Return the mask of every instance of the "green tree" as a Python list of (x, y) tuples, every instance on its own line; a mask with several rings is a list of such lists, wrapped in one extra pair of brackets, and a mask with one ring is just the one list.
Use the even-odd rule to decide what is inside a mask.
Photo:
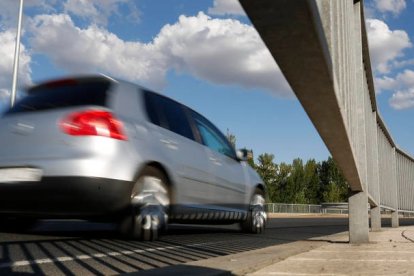
[(348, 188), (349, 186), (342, 173), (334, 161), (332, 157), (329, 157), (328, 160), (322, 162), (320, 167), (319, 176), (321, 183), (321, 188), (318, 196), (321, 202), (342, 202), (347, 201), (348, 193)]
[(226, 137), (230, 143), (233, 147), (235, 150), (236, 148), (236, 136), (229, 131), (229, 129), (227, 129)]
[(289, 184), (289, 180), (291, 175), (292, 166), (283, 162), (278, 165), (278, 167), (276, 181), (274, 196), (274, 201), (272, 202), (288, 203), (290, 202), (290, 198), (288, 198), (288, 196), (287, 192)]
[(272, 202), (274, 201), (276, 196), (277, 191), (276, 176), (277, 170), (277, 166), (278, 165), (273, 162), (274, 156), (273, 154), (269, 154), (265, 153), (258, 156), (258, 163), (255, 167), (255, 168), (257, 172), (263, 180), (267, 190), (268, 199)]
[(299, 158), (294, 159), (292, 163), (288, 164), (283, 162), (279, 164), (275, 163), (273, 154), (266, 153), (259, 155), (256, 165), (253, 158), (248, 160), (249, 164), (256, 170), (263, 180), (267, 189), (268, 199), (272, 202), (307, 204), (319, 204), (323, 202), (343, 202), (347, 200), (349, 187), (342, 173), (331, 156), (326, 160), (319, 163), (312, 158), (305, 163)]
[(319, 164), (313, 159), (309, 159), (306, 163), (304, 167), (304, 174), (305, 194), (305, 198), (306, 198), (305, 202), (308, 204), (317, 204), (321, 202), (318, 200), (318, 196), (320, 192), (320, 179), (318, 174), (319, 168)]
[(303, 163), (302, 159), (298, 158), (295, 158), (292, 163), (291, 174), (288, 181), (287, 194), (287, 198), (289, 201), (287, 202), (301, 204), (306, 203), (306, 194), (305, 175), (304, 170)]
[(247, 163), (254, 169), (256, 169), (256, 165), (254, 161), (254, 154), (252, 149), (248, 150), (247, 148), (243, 148), (242, 150), (246, 150), (247, 152)]
[(341, 202), (345, 201), (342, 195), (342, 193), (341, 189), (336, 183), (332, 182), (328, 184), (326, 189), (323, 193), (323, 201), (326, 202)]

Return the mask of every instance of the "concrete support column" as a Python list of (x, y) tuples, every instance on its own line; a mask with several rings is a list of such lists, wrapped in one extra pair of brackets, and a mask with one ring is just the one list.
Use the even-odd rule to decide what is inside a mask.
[(368, 197), (366, 192), (358, 192), (349, 197), (348, 201), (349, 205), (349, 242), (354, 244), (365, 243), (369, 243), (369, 227), (368, 208), (367, 210), (368, 204)]
[(380, 207), (376, 206), (378, 207), (375, 207), (371, 208), (370, 214), (371, 222), (371, 231), (376, 232), (381, 231), (381, 226), (382, 228), (381, 221), (381, 216)]
[(395, 228), (399, 227), (399, 215), (398, 211), (393, 211), (391, 214), (391, 225), (394, 229)]

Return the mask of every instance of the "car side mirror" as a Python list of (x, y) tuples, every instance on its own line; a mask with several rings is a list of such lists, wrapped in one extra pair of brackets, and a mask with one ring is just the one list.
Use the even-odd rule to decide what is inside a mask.
[(248, 159), (248, 150), (246, 149), (240, 149), (238, 150), (237, 150), (236, 154), (238, 159), (241, 161), (247, 161)]

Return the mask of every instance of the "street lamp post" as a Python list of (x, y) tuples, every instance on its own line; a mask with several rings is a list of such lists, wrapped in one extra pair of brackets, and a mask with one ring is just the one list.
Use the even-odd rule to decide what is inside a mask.
[(20, 47), (21, 28), (22, 22), (23, 4), (24, 0), (20, 0), (19, 14), (17, 32), (15, 50), (14, 58), (13, 75), (12, 91), (11, 94), (10, 103), (11, 107), (13, 107), (15, 102), (16, 96), (17, 79), (19, 63)]

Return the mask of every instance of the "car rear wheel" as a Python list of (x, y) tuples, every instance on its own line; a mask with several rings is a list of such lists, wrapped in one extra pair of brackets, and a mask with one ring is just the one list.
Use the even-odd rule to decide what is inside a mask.
[(265, 201), (263, 191), (257, 188), (250, 202), (247, 219), (241, 223), (242, 232), (258, 234), (264, 231), (267, 219), (267, 215), (265, 209)]
[(167, 183), (167, 179), (161, 171), (153, 167), (146, 167), (141, 173), (135, 183), (131, 193), (131, 206), (129, 214), (120, 222), (120, 232), (130, 238), (147, 241), (157, 239), (161, 231), (166, 229), (168, 221), (168, 215), (170, 200)]

